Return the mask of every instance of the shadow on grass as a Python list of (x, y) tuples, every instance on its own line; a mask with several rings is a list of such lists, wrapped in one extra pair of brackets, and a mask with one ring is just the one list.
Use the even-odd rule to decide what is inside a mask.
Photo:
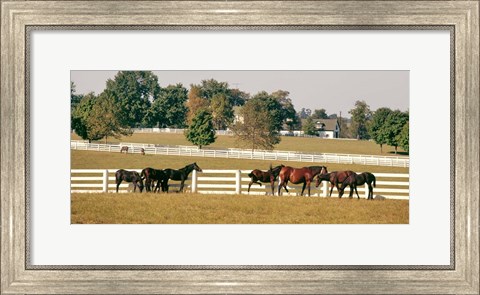
[(395, 152), (393, 151), (389, 151), (391, 152), (387, 152), (390, 154), (394, 155), (404, 155), (408, 156), (409, 154), (408, 152), (400, 151), (399, 151), (395, 154)]

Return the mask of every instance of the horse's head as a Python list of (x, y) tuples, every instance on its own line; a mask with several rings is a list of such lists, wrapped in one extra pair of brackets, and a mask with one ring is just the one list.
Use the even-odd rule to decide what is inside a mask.
[[(322, 172), (316, 176), (315, 181), (315, 187), (318, 187), (323, 180), (328, 180), (329, 176), (328, 172), (326, 168), (327, 167), (323, 167)], [(326, 173), (323, 173), (324, 172)]]
[(197, 162), (193, 163), (193, 169), (197, 171), (198, 172), (202, 172), (202, 169), (195, 163)]

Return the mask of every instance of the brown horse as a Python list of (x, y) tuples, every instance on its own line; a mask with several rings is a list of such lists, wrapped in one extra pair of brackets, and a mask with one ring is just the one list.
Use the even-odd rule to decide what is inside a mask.
[(258, 169), (252, 170), (248, 175), (251, 179), (250, 183), (249, 183), (247, 192), (249, 192), (252, 184), (256, 183), (262, 186), (261, 182), (266, 183), (270, 182), (269, 183), (271, 184), (272, 196), (274, 193), (274, 183), (278, 176), (282, 168), (286, 166), (282, 164), (273, 168), (271, 164), (270, 167), (268, 171), (264, 172)]
[(166, 184), (168, 180), (167, 174), (162, 170), (160, 170), (148, 167), (149, 168), (144, 168), (141, 172), (141, 176), (142, 180), (145, 179), (145, 187), (147, 192), (151, 191), (154, 187), (154, 182), (157, 181), (157, 184), (154, 191), (155, 192), (161, 188), (163, 193), (167, 191)]
[(134, 187), (134, 192), (136, 191), (136, 187), (138, 186), (141, 193), (144, 187), (143, 181), (139, 173), (135, 171), (127, 171), (123, 169), (119, 169), (121, 170), (116, 171), (115, 175), (116, 181), (116, 191), (118, 194), (118, 190), (120, 185), (122, 181), (131, 182), (133, 183)]
[(301, 194), (303, 196), (304, 191), (307, 186), (308, 188), (308, 194), (310, 197), (310, 184), (315, 176), (319, 174), (324, 174), (328, 172), (326, 166), (312, 166), (300, 168), (294, 168), (286, 166), (281, 169), (279, 176), (278, 189), (278, 195), (280, 195), (282, 185), (285, 189), (289, 181), (295, 184), (303, 183)]
[(323, 174), (319, 174), (316, 179), (315, 186), (318, 187), (323, 180), (329, 181), (331, 185), (329, 196), (331, 196), (333, 191), (333, 188), (336, 187), (339, 192), (339, 184), (341, 183), (352, 174), (356, 173), (352, 171), (334, 171), (334, 172)]
[(348, 177), (342, 184), (342, 186), (339, 191), (339, 197), (341, 198), (344, 193), (344, 189), (348, 186), (350, 187), (350, 192), (349, 197), (352, 197), (353, 193), (353, 188), (357, 194), (357, 198), (359, 198), (357, 187), (359, 185), (363, 185), (367, 183), (369, 191), (368, 192), (368, 198), (366, 199), (372, 199), (373, 201), (373, 189), (376, 185), (376, 180), (375, 176), (371, 173), (367, 172), (364, 172), (360, 174), (353, 174)]
[(124, 150), (126, 154), (127, 152), (128, 154), (129, 147), (127, 146), (122, 146), (120, 150), (120, 152), (121, 154)]
[(145, 155), (145, 151), (144, 148), (140, 148), (140, 153), (143, 155)]

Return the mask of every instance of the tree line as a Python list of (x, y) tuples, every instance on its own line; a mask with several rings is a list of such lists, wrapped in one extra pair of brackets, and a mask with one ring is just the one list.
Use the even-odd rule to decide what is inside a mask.
[(315, 119), (337, 119), (340, 126), (340, 137), (345, 138), (354, 138), (362, 140), (373, 140), (380, 145), (381, 152), (383, 152), (383, 145), (386, 144), (394, 147), (397, 154), (397, 147), (403, 148), (407, 153), (409, 150), (409, 112), (403, 112), (399, 110), (392, 110), (386, 107), (380, 108), (375, 111), (371, 111), (369, 105), (363, 100), (355, 102), (354, 106), (349, 112), (351, 119), (339, 117), (335, 114), (328, 115), (325, 109), (317, 109), (313, 111), (303, 108), (299, 113), (300, 118), (305, 120), (301, 128), (306, 135), (315, 135), (317, 131), (315, 127)]
[[(312, 111), (304, 109), (297, 113), (287, 90), (280, 90), (270, 93), (262, 91), (253, 96), (236, 88), (232, 88), (228, 83), (210, 79), (203, 80), (198, 84), (191, 84), (189, 90), (180, 83), (161, 87), (157, 77), (152, 71), (119, 71), (114, 78), (106, 80), (106, 89), (98, 95), (91, 93), (81, 95), (76, 93), (75, 84), (71, 82), (71, 128), (82, 138), (91, 141), (111, 137), (119, 138), (133, 133), (131, 128), (156, 127), (185, 128), (185, 136), (191, 143), (200, 147), (213, 143), (216, 139), (215, 130), (232, 130), (240, 145), (255, 149), (271, 149), (280, 142), (280, 130), (298, 130), (303, 129), (306, 134), (315, 134), (315, 119), (335, 118), (340, 121), (341, 137), (355, 137), (361, 139), (373, 139), (381, 145), (386, 144), (402, 147), (408, 151), (408, 112), (392, 111), (386, 115), (386, 111), (380, 109), (372, 113), (365, 102), (358, 100), (351, 112), (351, 122), (334, 114), (328, 115), (324, 109)], [(387, 116), (397, 112), (404, 115), (393, 115), (387, 120)], [(390, 126), (389, 131), (384, 130), (386, 125)], [(391, 140), (392, 136), (397, 138), (395, 142)], [(406, 121), (407, 129), (403, 130)], [(397, 134), (399, 129), (403, 135)]]

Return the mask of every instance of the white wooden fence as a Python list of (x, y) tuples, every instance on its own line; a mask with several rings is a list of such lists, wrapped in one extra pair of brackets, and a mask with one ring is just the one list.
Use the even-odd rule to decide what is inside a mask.
[(311, 154), (292, 151), (254, 151), (242, 149), (228, 149), (224, 150), (204, 149), (198, 149), (197, 147), (181, 146), (169, 147), (171, 146), (156, 146), (152, 144), (132, 143), (110, 144), (90, 143), (83, 141), (71, 140), (71, 149), (80, 150), (111, 152), (119, 152), (122, 146), (129, 146), (129, 153), (140, 153), (143, 147), (145, 154), (164, 155), (187, 156), (223, 158), (264, 160), (275, 161), (291, 161), (317, 163), (328, 163), (351, 164), (404, 167), (409, 167), (409, 157), (380, 156), (353, 154), (333, 154), (327, 153)]
[[(250, 170), (205, 170), (199, 174), (194, 170), (185, 184), (185, 191), (194, 192), (205, 194), (245, 194), (260, 195), (271, 194), (271, 188), (270, 184), (262, 184), (261, 188), (257, 183), (252, 185), (249, 194), (247, 191), (250, 180), (247, 174), (251, 172)], [(71, 192), (77, 193), (100, 192), (115, 192), (116, 186), (114, 173), (119, 169), (71, 169)], [(376, 186), (374, 189), (374, 195), (381, 195), (388, 199), (409, 199), (409, 174), (387, 173), (375, 173), (376, 179)], [(327, 197), (331, 186), (324, 180), (319, 188), (315, 188), (314, 181), (311, 185), (311, 196)], [(290, 192), (286, 193), (282, 187), (282, 195), (300, 195), (301, 189), (301, 185), (295, 185), (289, 184), (288, 188)], [(120, 186), (119, 191), (124, 192), (132, 191), (133, 185), (123, 182)], [(358, 191), (362, 198), (367, 198), (368, 189), (366, 185), (358, 188)], [(180, 182), (169, 180), (170, 192), (177, 190)], [(339, 196), (335, 187), (332, 196)], [(140, 173), (141, 169), (125, 169), (137, 171)], [(348, 192), (345, 192), (344, 197), (348, 197)], [(275, 196), (277, 193), (277, 187), (275, 187)], [(275, 185), (279, 185), (276, 181)], [(308, 195), (305, 191), (304, 195)]]

